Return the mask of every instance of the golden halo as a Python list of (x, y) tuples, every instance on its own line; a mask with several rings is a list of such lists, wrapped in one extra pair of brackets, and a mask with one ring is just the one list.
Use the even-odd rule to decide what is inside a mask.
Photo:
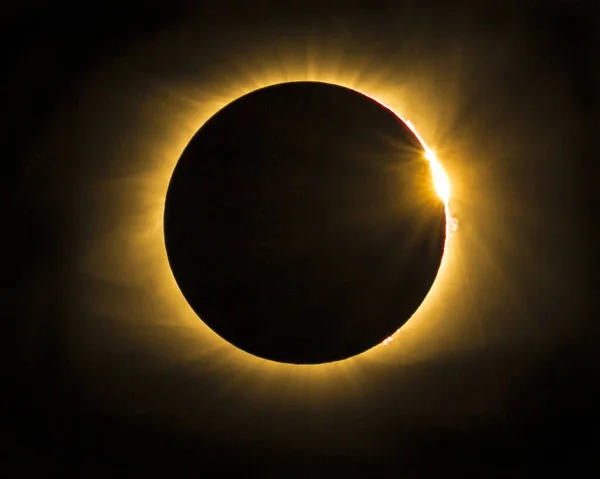
[[(172, 327), (175, 323), (182, 331), (182, 342), (171, 353), (170, 362), (201, 363), (214, 372), (232, 378), (237, 385), (252, 384), (253, 390), (275, 395), (280, 394), (281, 388), (293, 391), (299, 388), (321, 397), (327, 394), (348, 394), (360, 381), (356, 373), (372, 363), (396, 362), (406, 356), (406, 345), (422, 334), (431, 334), (433, 325), (426, 326), (427, 318), (436, 309), (442, 289), (448, 278), (448, 262), (452, 255), (452, 235), (456, 222), (450, 213), (450, 182), (437, 157), (423, 139), (427, 134), (405, 118), (419, 105), (403, 105), (403, 101), (410, 96), (408, 90), (392, 89), (377, 74), (370, 80), (353, 71), (352, 63), (343, 69), (339, 64), (329, 71), (301, 64), (292, 56), (286, 61), (280, 57), (280, 67), (260, 68), (239, 72), (218, 82), (170, 87), (168, 83), (152, 82), (149, 88), (156, 92), (156, 101), (146, 101), (150, 126), (143, 126), (147, 153), (136, 172), (123, 181), (108, 180), (108, 189), (100, 193), (118, 212), (119, 222), (104, 229), (110, 232), (90, 248), (84, 264), (88, 274), (142, 290), (146, 296), (153, 295), (146, 305), (140, 300), (131, 301), (131, 310), (95, 298), (93, 308), (98, 309), (101, 303), (104, 315), (145, 317), (152, 313), (154, 321)], [(235, 347), (212, 331), (190, 307), (178, 287), (168, 262), (163, 231), (163, 221), (166, 193), (172, 173), (186, 145), (201, 126), (219, 110), (238, 98), (259, 88), (292, 81), (313, 81), (334, 84), (354, 90), (373, 99), (392, 111), (410, 127), (420, 140), (425, 150), (424, 161), (430, 161), (433, 182), (446, 207), (447, 229), (444, 255), (436, 279), (423, 303), (403, 327), (380, 345), (356, 356), (340, 361), (316, 365), (295, 365), (275, 362), (254, 356)], [(406, 111), (407, 115), (397, 114)]]
[[(246, 98), (260, 92), (274, 88), (278, 88), (282, 86), (307, 85), (318, 85), (330, 87), (336, 87), (336, 91), (353, 92), (359, 98), (363, 98), (363, 100), (371, 100), (371, 104), (379, 104), (380, 110), (385, 111), (403, 123), (413, 135), (413, 139), (418, 140), (418, 144), (420, 144), (421, 148), (413, 144), (411, 148), (413, 155), (413, 161), (418, 163), (424, 160), (428, 162), (431, 176), (431, 180), (428, 181), (427, 177), (416, 182), (416, 190), (422, 204), (427, 203), (431, 204), (435, 202), (435, 210), (439, 211), (439, 201), (430, 202), (432, 186), (443, 205), (445, 214), (448, 218), (444, 224), (448, 226), (446, 229), (450, 230), (451, 216), (449, 212), (450, 183), (447, 175), (437, 158), (434, 152), (428, 147), (419, 133), (411, 122), (404, 119), (399, 115), (388, 107), (380, 102), (376, 99), (362, 92), (352, 89), (348, 89), (339, 85), (330, 83), (318, 82), (312, 82), (285, 82), (266, 86), (236, 99), (221, 110), (216, 112), (211, 117), (208, 122), (202, 125), (190, 141), (190, 143), (195, 143), (198, 135), (208, 124), (222, 112), (226, 110), (236, 103), (239, 103), (241, 98)], [(409, 312), (410, 316), (406, 316), (396, 324), (395, 331), (390, 336), (383, 340), (380, 339), (380, 344), (386, 345), (390, 343), (393, 335), (410, 317), (415, 310)], [(391, 142), (392, 150), (387, 154), (394, 158), (401, 153), (399, 146)], [(434, 276), (424, 292), (426, 294), (430, 289), (439, 268), (441, 262), (439, 259), (433, 272)], [(323, 361), (307, 361), (310, 364), (329, 362), (335, 362), (331, 360)], [(393, 167), (389, 172), (393, 178), (397, 176)], [(376, 342), (368, 346), (368, 350), (376, 346)], [(187, 145), (182, 157), (185, 158), (188, 147)], [(236, 301), (236, 298), (230, 298), (226, 301)], [(424, 298), (416, 305), (417, 310)], [(364, 351), (355, 353), (351, 356), (359, 355)], [(177, 171), (180, 166), (178, 161), (175, 171)], [(391, 140), (385, 139), (383, 140), (389, 144)], [(202, 320), (203, 314), (197, 312)], [(201, 236), (207, 236), (206, 230)], [(174, 267), (173, 262), (173, 256), (170, 263)], [(226, 334), (223, 339), (229, 340)], [(270, 358), (272, 360), (278, 362), (278, 359)], [(174, 171), (170, 176), (177, 175)], [(174, 188), (171, 183), (169, 190)], [(398, 185), (396, 185), (396, 190), (398, 195)], [(170, 181), (177, 183), (174, 178)], [(176, 193), (172, 193), (173, 197), (177, 196)], [(265, 359), (265, 356), (259, 355), (258, 356)], [(375, 158), (369, 160), (373, 163)], [(176, 275), (176, 269), (172, 272)], [(189, 295), (190, 291), (188, 288), (187, 292)], [(445, 241), (445, 234), (442, 241)], [(252, 351), (245, 350), (252, 354)], [(282, 361), (285, 362), (295, 362), (293, 361)], [(442, 260), (444, 251), (442, 250)], [(368, 320), (368, 315), (364, 319)], [(331, 341), (336, 341), (333, 337)], [(337, 359), (334, 361), (340, 361), (341, 359)], [(167, 221), (167, 217), (165, 217), (165, 222)], [(209, 328), (212, 325), (208, 323)], [(175, 254), (172, 250), (171, 254)], [(185, 295), (185, 287), (183, 290)], [(391, 332), (388, 329), (388, 334)], [(398, 321), (397, 313), (396, 316)]]
[[(445, 205), (447, 232), (447, 237), (456, 230), (456, 219), (452, 217), (450, 210), (450, 181), (443, 167), (434, 151), (428, 146), (413, 123), (381, 101), (373, 94), (358, 89), (342, 82), (326, 82), (318, 80), (310, 80), (349, 88), (372, 99), (391, 111), (407, 125), (419, 140), (425, 152), (424, 159), (429, 162), (433, 181), (436, 192)], [(362, 356), (373, 353), (380, 347), (376, 346), (365, 352), (350, 358), (321, 365), (293, 365), (264, 359), (243, 351), (228, 343), (229, 347), (233, 348), (254, 359), (267, 362), (270, 366), (279, 365), (286, 365), (283, 367), (302, 367), (314, 369), (321, 369), (340, 366), (347, 361), (359, 361)], [(306, 79), (296, 78), (282, 82), (275, 81), (271, 83), (265, 83), (258, 88), (247, 91), (239, 95), (232, 96), (230, 100), (225, 102), (223, 107), (243, 96), (259, 89), (283, 83), (298, 81), (307, 81)], [(198, 125), (198, 129), (202, 127), (205, 122), (218, 112), (221, 108), (217, 108), (202, 113), (202, 117), (206, 119)], [(394, 340), (395, 333), (382, 342), (380, 346), (385, 346)], [(448, 252), (445, 247), (442, 265)], [(421, 307), (412, 315), (417, 315)], [(428, 301), (429, 295), (422, 302)], [(160, 216), (164, 216), (164, 208)], [(162, 197), (167, 197), (165, 191)], [(185, 149), (186, 143), (181, 150)], [(177, 164), (178, 157), (174, 164)]]

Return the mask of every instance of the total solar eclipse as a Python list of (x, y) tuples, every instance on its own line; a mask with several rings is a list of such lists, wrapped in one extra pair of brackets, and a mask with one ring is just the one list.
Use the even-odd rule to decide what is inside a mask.
[(346, 359), (380, 344), (406, 323), (424, 300), (438, 273), (444, 250), (446, 223), (445, 205), (435, 191), (431, 168), (419, 138), (395, 113), (364, 94), (341, 86), (317, 82), (291, 82), (265, 87), (238, 98), (211, 117), (190, 140), (174, 170), (166, 196), (164, 225), (167, 254), (176, 282), (193, 310), (213, 331), (238, 348), (264, 359), (297, 364), (316, 364)]

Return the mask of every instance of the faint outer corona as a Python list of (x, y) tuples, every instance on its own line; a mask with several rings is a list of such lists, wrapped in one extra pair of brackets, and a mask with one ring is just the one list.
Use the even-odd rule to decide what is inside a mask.
[(166, 196), (164, 227), (168, 259), (179, 288), (194, 311), (213, 331), (238, 348), (263, 358), (286, 363), (315, 364), (341, 360), (363, 352), (383, 342), (407, 322), (425, 298), (436, 277), (444, 251), (446, 220), (444, 189), (448, 178), (436, 176), (437, 161), (413, 130), (394, 113), (367, 96), (345, 87), (317, 82), (291, 82), (259, 89), (234, 101), (211, 117), (188, 143), (173, 173)]

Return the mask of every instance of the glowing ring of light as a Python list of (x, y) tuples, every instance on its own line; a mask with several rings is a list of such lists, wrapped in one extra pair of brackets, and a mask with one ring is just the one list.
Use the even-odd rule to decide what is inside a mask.
[[(406, 124), (420, 142), (424, 150), (424, 157), (429, 163), (432, 175), (432, 179), (436, 193), (443, 202), (445, 207), (446, 223), (446, 240), (451, 233), (456, 229), (456, 221), (450, 213), (449, 203), (451, 190), (448, 176), (438, 159), (434, 151), (428, 147), (424, 140), (415, 127), (412, 122), (404, 118), (391, 108), (376, 98), (360, 90), (348, 86), (341, 83), (323, 82), (324, 83), (348, 88), (356, 92), (366, 96), (390, 111)], [(384, 340), (380, 345), (388, 345), (393, 339), (393, 335)], [(289, 81), (284, 82), (276, 82), (262, 86), (258, 89), (285, 83)], [(251, 90), (233, 99), (224, 106), (243, 96), (257, 90)], [(354, 356), (337, 362), (345, 361), (363, 355), (367, 351)], [(221, 109), (217, 109), (212, 114), (208, 114), (208, 120)], [(205, 122), (204, 122), (197, 128), (201, 128)], [(265, 358), (256, 358), (267, 361)], [(427, 297), (423, 300), (423, 304), (426, 301)], [(313, 367), (318, 365), (308, 365)], [(442, 256), (442, 264), (444, 259)]]

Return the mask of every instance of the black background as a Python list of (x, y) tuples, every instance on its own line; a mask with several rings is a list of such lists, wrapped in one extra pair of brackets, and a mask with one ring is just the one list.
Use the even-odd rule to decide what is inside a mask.
[[(21, 474), (65, 472), (89, 476), (135, 477), (145, 472), (197, 478), (243, 473), (249, 469), (281, 475), (371, 475), (393, 470), (415, 477), (447, 472), (470, 476), (545, 475), (550, 471), (577, 474), (597, 469), (598, 337), (598, 177), (597, 147), (598, 23), (591, 2), (519, 2), (506, 7), (387, 2), (376, 6), (292, 4), (275, 8), (267, 4), (202, 6), (174, 1), (157, 4), (128, 4), (117, 7), (33, 2), (2, 7), (2, 188), (4, 215), (2, 258), (3, 384), (3, 453)], [(161, 37), (186, 25), (208, 41), (192, 57), (208, 71), (216, 52), (251, 44), (246, 32), (254, 30), (268, 39), (311, 28), (334, 20), (351, 23), (387, 52), (403, 46), (407, 34), (421, 65), (433, 62), (433, 46), (469, 45), (462, 60), (468, 78), (453, 123), (446, 128), (448, 143), (459, 137), (474, 148), (493, 137), (495, 151), (530, 151), (499, 166), (507, 157), (491, 155), (488, 172), (503, 172), (492, 181), (481, 176), (491, 195), (530, 200), (516, 204), (515, 216), (528, 226), (538, 221), (543, 227), (530, 237), (533, 248), (515, 258), (511, 288), (520, 293), (518, 318), (507, 297), (504, 310), (489, 311), (501, 295), (494, 287), (477, 295), (473, 323), (463, 314), (464, 336), (472, 340), (477, 325), (484, 340), (479, 348), (460, 348), (406, 367), (396, 364), (379, 369), (376, 378), (363, 382), (368, 394), (312, 409), (299, 401), (273, 411), (258, 403), (243, 409), (239, 398), (214, 393), (219, 374), (167, 368), (149, 379), (153, 387), (142, 386), (141, 372), (161, 364), (140, 354), (129, 363), (118, 360), (136, 352), (124, 335), (102, 347), (117, 359), (105, 363), (106, 375), (121, 378), (99, 387), (77, 355), (64, 353), (81, 340), (71, 323), (88, 324), (77, 316), (78, 277), (72, 273), (72, 261), (93, 220), (82, 215), (72, 193), (85, 177), (99, 176), (108, 169), (100, 154), (86, 162), (70, 162), (74, 147), (93, 149), (91, 138), (75, 137), (59, 128), (72, 109), (92, 117), (98, 105), (82, 101), (77, 88), (97, 74), (107, 60), (132, 61), (139, 45), (146, 52), (161, 48)], [(481, 259), (472, 281), (489, 285), (490, 266)], [(102, 123), (96, 136), (109, 139), (120, 126)], [(160, 394), (160, 408), (139, 404), (146, 394)], [(551, 143), (547, 161), (532, 160)], [(469, 216), (459, 218), (465, 236), (469, 230)], [(172, 74), (192, 77), (192, 65)], [(500, 216), (511, 203), (495, 201)], [(478, 121), (477, 138), (464, 131)], [(124, 293), (116, 286), (108, 294), (115, 298)], [(468, 54), (481, 45), (483, 55)], [(189, 392), (193, 382), (202, 395)], [(548, 120), (560, 115), (565, 124)], [(517, 241), (508, 247), (525, 248)]]

